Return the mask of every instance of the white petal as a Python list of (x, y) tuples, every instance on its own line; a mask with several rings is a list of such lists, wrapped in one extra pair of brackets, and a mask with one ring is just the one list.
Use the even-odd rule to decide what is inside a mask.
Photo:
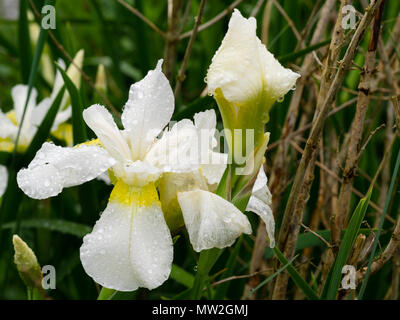
[(8, 172), (6, 167), (2, 165), (0, 165), (0, 198), (2, 197), (6, 190), (8, 181)]
[(161, 175), (162, 171), (156, 167), (155, 167), (148, 163), (138, 160), (136, 161), (129, 161), (125, 162), (123, 168), (123, 172), (117, 172), (117, 175), (122, 177), (125, 182), (130, 185), (143, 186), (149, 183), (157, 180), (160, 175)]
[(246, 216), (231, 203), (219, 196), (210, 192), (201, 190), (190, 191), (178, 193), (178, 201), (181, 207), (186, 227), (188, 231), (191, 243), (195, 251), (199, 251), (215, 247), (222, 248), (232, 245), (238, 236), (242, 233), (251, 234), (251, 226)]
[(273, 214), (271, 207), (272, 200), (272, 196), (268, 188), (267, 184), (268, 180), (262, 167), (261, 167), (254, 185), (252, 191), (252, 195), (249, 200), (246, 211), (251, 211), (259, 215), (264, 222), (266, 226), (268, 237), (270, 241), (270, 246), (272, 249), (275, 245), (275, 240), (274, 236), (275, 230), (275, 222)]
[(112, 185), (111, 180), (109, 176), (109, 174), (107, 171), (99, 175), (96, 179), (102, 181), (107, 185), (111, 185), (111, 183)]
[[(59, 91), (62, 87), (64, 84), (64, 82), (61, 74), (59, 70), (57, 69), (54, 83), (53, 88), (51, 95), (51, 99), (54, 100), (56, 97)], [(62, 59), (58, 59), (57, 63), (64, 71), (66, 67), (66, 66), (64, 61)]]
[(51, 131), (55, 131), (58, 129), (59, 125), (65, 122), (72, 117), (72, 108), (73, 107), (69, 106), (67, 108), (63, 110), (58, 112), (54, 121)]
[(66, 72), (68, 76), (74, 84), (78, 89), (80, 88), (81, 74), (80, 70), (76, 68), (82, 69), (84, 57), (84, 50), (80, 49), (76, 54), (73, 59), (73, 61), (69, 66)]
[(129, 93), (129, 98), (125, 106), (121, 119), (125, 129), (129, 132), (133, 152), (135, 152), (137, 159), (141, 159), (149, 146), (153, 142), (155, 138), (168, 123), (172, 116), (174, 108), (174, 96), (170, 85), (167, 79), (161, 70), (162, 60), (159, 60), (156, 69), (149, 71), (145, 78), (131, 86)]
[[(199, 132), (201, 147), (201, 171), (204, 177), (206, 177), (208, 184), (211, 185), (219, 183), (226, 168), (228, 160), (228, 156), (229, 155), (213, 151), (213, 150), (218, 144), (214, 136), (216, 128), (216, 116), (215, 112), (213, 109), (194, 114), (194, 123)], [(209, 144), (203, 145), (203, 140), (207, 140)]]
[[(20, 124), (22, 117), (27, 97), (29, 88), (27, 85), (17, 85), (12, 88), (11, 92), (14, 105), (14, 109), (16, 113), (17, 122)], [(30, 116), (36, 104), (37, 94), (37, 90), (33, 87), (30, 96), (25, 115), (24, 126), (27, 126), (30, 121)]]
[(1, 127), (0, 134), (0, 138), (8, 138), (15, 139), (17, 134), (18, 128), (12, 123), (10, 119), (8, 119), (6, 115), (0, 111), (0, 129)]
[(42, 199), (55, 196), (61, 192), (64, 187), (76, 186), (93, 179), (115, 164), (115, 160), (108, 155), (107, 151), (100, 147), (94, 146), (87, 146), (85, 145), (75, 148), (55, 146), (54, 144), (45, 142), (35, 157), (26, 169), (22, 169), (18, 172), (17, 181), (20, 188), (29, 196), (36, 199)]
[(300, 74), (296, 73), (289, 69), (282, 66), (279, 61), (275, 59), (273, 54), (268, 51), (264, 44), (257, 38), (257, 43), (258, 43), (260, 59), (265, 81), (265, 89), (269, 98), (274, 101), (284, 96), (289, 90), (294, 88), (297, 80), (300, 76)]
[(210, 152), (209, 155), (209, 159), (210, 159), (209, 163), (201, 165), (201, 172), (206, 179), (207, 179), (207, 183), (210, 185), (217, 184), (219, 183), (224, 173), (227, 166), (228, 159), (228, 155), (226, 154), (215, 152)]
[(83, 117), (86, 123), (95, 133), (109, 153), (116, 159), (123, 161), (131, 158), (130, 151), (129, 147), (115, 123), (110, 113), (106, 109), (106, 108), (100, 105), (93, 105), (83, 111)]
[(52, 102), (53, 102), (51, 98), (44, 98), (34, 109), (34, 111), (31, 116), (31, 123), (36, 126), (40, 126), (47, 113), (51, 106)]
[(185, 119), (175, 124), (170, 131), (165, 131), (162, 137), (155, 143), (151, 147), (144, 159), (147, 162), (160, 169), (164, 172), (186, 172), (198, 169), (201, 163), (198, 132), (196, 128), (190, 120)]
[(256, 21), (253, 17), (248, 19), (244, 18), (237, 9), (235, 9), (229, 22), (229, 28), (219, 48), (213, 58), (207, 74), (208, 91), (213, 94), (217, 88), (221, 89), (224, 96), (228, 101), (235, 102), (242, 102), (259, 94), (262, 89), (263, 83), (263, 78), (262, 71), (258, 57), (258, 47), (256, 33)]
[(229, 102), (243, 102), (259, 95), (265, 90), (269, 100), (273, 102), (282, 97), (295, 85), (297, 79), (300, 75), (282, 66), (266, 48), (257, 37), (256, 32), (256, 20), (252, 17), (248, 19), (244, 18), (239, 11), (235, 9), (229, 22), (229, 28), (224, 38), (220, 47), (215, 54), (210, 65), (207, 76), (207, 80), (209, 92), (213, 94), (217, 88), (221, 89), (224, 96)]
[(194, 116), (194, 123), (197, 129), (214, 129), (215, 131), (217, 121), (216, 120), (216, 114), (214, 109), (210, 109), (203, 112), (197, 113)]
[(122, 291), (132, 291), (141, 286), (150, 289), (160, 286), (169, 277), (173, 256), (172, 240), (158, 201), (149, 206), (140, 206), (136, 204), (125, 205), (118, 202), (110, 201), (107, 207), (96, 224), (92, 232), (84, 237), (80, 252), (81, 262), (86, 272), (98, 283), (105, 287)]

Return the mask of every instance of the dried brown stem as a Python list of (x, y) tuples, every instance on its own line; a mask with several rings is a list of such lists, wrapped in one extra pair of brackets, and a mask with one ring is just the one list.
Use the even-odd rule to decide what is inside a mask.
[(136, 16), (146, 24), (157, 33), (163, 37), (164, 38), (166, 38), (166, 34), (160, 29), (151, 21), (146, 17), (138, 10), (127, 3), (123, 0), (117, 0), (117, 2), (121, 4), (123, 6), (129, 11)]
[[(210, 20), (202, 24), (198, 27), (198, 32), (200, 32), (210, 27), (222, 19), (227, 15), (231, 13), (235, 7), (237, 7), (240, 3), (244, 1), (245, 0), (237, 0), (233, 2), (233, 3), (220, 13)], [(181, 40), (191, 36), (193, 29), (189, 31), (184, 33), (179, 36), (179, 40)]]
[(174, 94), (175, 98), (177, 97), (180, 91), (182, 83), (184, 80), (186, 76), (185, 75), (187, 65), (192, 49), (193, 44), (195, 40), (197, 33), (202, 17), (206, 0), (201, 0), (201, 1), (198, 14), (196, 18), (195, 25), (187, 46), (182, 64), (178, 72)]

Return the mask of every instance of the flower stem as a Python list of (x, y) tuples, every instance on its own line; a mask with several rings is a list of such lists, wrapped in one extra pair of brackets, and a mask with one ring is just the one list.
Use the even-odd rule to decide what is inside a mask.
[(116, 290), (107, 288), (106, 287), (102, 287), (102, 288), (97, 299), (98, 300), (111, 300), (112, 298), (117, 292)]
[(200, 300), (206, 283), (208, 280), (208, 275), (211, 269), (217, 260), (222, 250), (217, 248), (211, 248), (213, 249), (205, 250), (201, 251), (198, 263), (197, 272), (195, 278), (194, 283), (189, 295), (191, 299), (196, 300)]

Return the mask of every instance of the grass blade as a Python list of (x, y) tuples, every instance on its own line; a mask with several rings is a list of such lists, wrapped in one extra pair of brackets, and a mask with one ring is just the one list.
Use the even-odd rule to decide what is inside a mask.
[(260, 283), (254, 288), (250, 290), (250, 292), (247, 297), (248, 297), (252, 294), (253, 294), (262, 287), (277, 276), (279, 274), (291, 265), (293, 261), (297, 258), (298, 255), (296, 255), (283, 266), (270, 276), (268, 277)]
[[(49, 230), (71, 235), (81, 238), (85, 235), (91, 232), (92, 228), (86, 225), (74, 222), (58, 219), (35, 218), (33, 219), (25, 219), (20, 222), (20, 228), (33, 228)], [(2, 229), (14, 229), (16, 225), (15, 221), (3, 224)]]
[(349, 224), (342, 241), (333, 269), (331, 278), (329, 282), (327, 291), (326, 299), (331, 300), (335, 299), (340, 283), (342, 276), (342, 269), (346, 262), (348, 258), (352, 248), (355, 240), (359, 232), (361, 224), (364, 218), (366, 211), (368, 207), (372, 192), (372, 189), (370, 189), (366, 196), (360, 200), (350, 220)]
[(170, 277), (179, 283), (187, 287), (187, 288), (191, 288), (193, 286), (194, 280), (194, 276), (190, 273), (178, 266), (174, 264), (173, 263), (170, 275)]
[(26, 85), (28, 82), (30, 77), (32, 56), (31, 49), (29, 28), (29, 24), (27, 16), (28, 8), (28, 0), (21, 0), (19, 10), (18, 35), (18, 49), (21, 67), (21, 71), (22, 81)]
[(311, 52), (329, 44), (330, 44), (331, 40), (332, 39), (328, 39), (326, 40), (298, 51), (285, 55), (281, 57), (277, 57), (281, 64), (282, 63), (292, 62), (293, 61), (300, 57), (301, 57)]
[(60, 66), (56, 65), (57, 68), (61, 74), (63, 78), (66, 87), (69, 93), (71, 101), (72, 111), (73, 136), (74, 144), (78, 144), (86, 141), (87, 137), (86, 127), (83, 118), (82, 111), (82, 106), (80, 96), (78, 91), (76, 87), (66, 73)]
[(289, 262), (286, 258), (277, 247), (274, 247), (273, 250), (282, 265), (286, 266), (287, 265), (286, 269), (292, 279), (295, 283), (303, 292), (307, 298), (307, 299), (312, 300), (319, 300), (319, 297), (303, 278), (301, 276), (297, 271)]
[[(226, 264), (226, 271), (222, 274), (221, 279), (225, 279), (230, 277), (234, 275), (233, 274), (237, 260), (241, 247), (242, 241), (242, 237), (239, 237), (233, 251), (230, 255), (228, 260)], [(214, 299), (219, 300), (225, 298), (225, 297), (230, 285), (230, 284), (229, 280), (228, 282), (221, 283), (218, 287), (215, 294)]]
[(400, 164), (400, 150), (399, 150), (396, 161), (395, 167), (392, 175), (389, 189), (382, 214), (380, 218), (379, 225), (373, 245), (369, 259), (366, 274), (361, 287), (359, 294), (359, 299), (362, 299), (368, 282), (370, 271), (371, 266), (373, 261), (379, 240), (380, 235), (382, 230), (384, 221), (390, 204), (395, 184), (396, 186), (396, 180), (399, 178), (398, 175)]

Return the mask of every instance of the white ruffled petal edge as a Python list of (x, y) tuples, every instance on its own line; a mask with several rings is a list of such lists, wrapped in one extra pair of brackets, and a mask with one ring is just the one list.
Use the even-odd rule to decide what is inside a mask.
[(243, 233), (247, 234), (251, 234), (251, 226), (246, 216), (231, 203), (216, 194), (202, 190), (195, 190), (191, 191), (183, 192), (178, 193), (178, 201), (181, 208), (186, 227), (188, 231), (191, 243), (195, 251), (199, 252), (206, 249), (227, 247), (232, 245), (235, 240)]
[(246, 211), (250, 211), (256, 213), (262, 219), (266, 226), (267, 233), (269, 240), (269, 244), (272, 249), (275, 245), (275, 240), (274, 236), (275, 232), (275, 222), (273, 214), (271, 207), (272, 200), (272, 196), (268, 188), (267, 184), (268, 180), (263, 168), (261, 167), (252, 191), (252, 196), (251, 196), (247, 206)]
[(115, 160), (101, 147), (84, 145), (74, 148), (57, 146), (52, 143), (45, 142), (27, 168), (20, 170), (17, 175), (17, 181), (19, 186), (29, 197), (37, 199), (43, 199), (54, 196), (60, 193), (64, 187), (76, 186), (82, 184), (95, 178), (107, 170), (115, 164)]

